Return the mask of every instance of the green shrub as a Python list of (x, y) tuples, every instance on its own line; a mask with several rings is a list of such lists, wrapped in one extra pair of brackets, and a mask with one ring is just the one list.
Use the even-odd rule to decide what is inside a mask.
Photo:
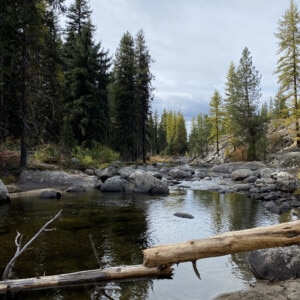
[(60, 160), (60, 150), (58, 146), (48, 144), (44, 144), (44, 145), (39, 146), (35, 151), (33, 156), (34, 160), (41, 162), (48, 163), (58, 163)]
[(119, 159), (119, 154), (111, 149), (98, 143), (94, 143), (92, 147), (90, 148), (89, 148), (78, 146), (73, 149), (72, 154), (75, 157), (79, 160), (82, 167), (96, 166), (98, 167), (104, 164), (105, 163), (109, 163), (111, 162)]

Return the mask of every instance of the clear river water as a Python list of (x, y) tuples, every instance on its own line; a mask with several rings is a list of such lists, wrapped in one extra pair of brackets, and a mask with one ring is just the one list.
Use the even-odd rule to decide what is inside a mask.
[[(16, 229), (24, 235), (23, 244), (27, 242), (43, 225), (62, 208), (62, 215), (52, 225), (56, 230), (43, 233), (15, 263), (13, 277), (22, 278), (65, 273), (124, 265), (142, 264), (142, 249), (156, 245), (180, 242), (192, 239), (199, 239), (230, 231), (269, 225), (290, 220), (290, 214), (278, 216), (267, 213), (261, 202), (248, 199), (246, 195), (232, 194), (221, 194), (213, 192), (187, 189), (173, 189), (168, 196), (127, 195), (119, 193), (103, 193), (95, 191), (63, 197), (59, 200), (47, 200), (28, 197), (12, 199), (11, 203), (0, 207), (0, 273), (15, 253)], [(217, 294), (247, 288), (254, 279), (250, 271), (246, 253), (197, 260), (197, 266), (201, 275), (201, 280), (197, 279), (191, 262), (174, 265), (174, 279), (152, 280), (141, 280), (69, 287), (28, 292), (21, 292), (10, 295), (0, 295), (0, 299), (125, 299), (146, 299), (150, 300), (183, 299), (213, 299)], [(174, 216), (175, 212), (185, 212), (193, 215), (195, 219), (185, 219)], [(103, 287), (108, 288), (104, 291), (109, 297), (103, 294)]]

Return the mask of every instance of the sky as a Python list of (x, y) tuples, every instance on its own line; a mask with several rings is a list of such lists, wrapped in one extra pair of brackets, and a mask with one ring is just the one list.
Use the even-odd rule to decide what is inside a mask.
[[(276, 94), (278, 88), (277, 81), (277, 75), (273, 75), (279, 57), (277, 53), (279, 43), (274, 34), (277, 30), (279, 21), (289, 7), (290, 0), (90, 0), (89, 5), (92, 11), (92, 22), (96, 27), (95, 42), (101, 42), (102, 47), (114, 57), (117, 48), (123, 35), (128, 31), (133, 37), (142, 28), (151, 57), (156, 61), (151, 66), (151, 71), (155, 78), (153, 82), (154, 92), (154, 99), (152, 103), (152, 112), (157, 111), (160, 117), (164, 109), (182, 113), (188, 122), (200, 113), (208, 113), (210, 100), (216, 89), (224, 97), (224, 89), (227, 75), (231, 61), (238, 66), (244, 47), (248, 48), (250, 52), (254, 66), (262, 77), (261, 82), (262, 102), (267, 101)], [(67, 0), (66, 5), (75, 1)], [(296, 1), (298, 8), (300, 1)]]

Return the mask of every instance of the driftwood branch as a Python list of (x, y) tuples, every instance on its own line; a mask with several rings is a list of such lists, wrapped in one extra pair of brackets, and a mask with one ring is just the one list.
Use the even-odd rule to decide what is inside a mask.
[(4, 293), (8, 291), (28, 290), (48, 288), (51, 288), (59, 286), (69, 286), (75, 284), (102, 282), (122, 280), (132, 280), (138, 278), (172, 278), (173, 269), (170, 267), (160, 269), (156, 268), (147, 268), (142, 265), (135, 265), (133, 266), (124, 266), (111, 268), (102, 270), (98, 269), (84, 271), (72, 273), (48, 276), (43, 276), (32, 278), (0, 281), (0, 293)]
[(7, 264), (2, 276), (2, 280), (4, 280), (8, 279), (10, 273), (17, 258), (27, 249), (42, 232), (46, 230), (47, 226), (48, 226), (59, 217), (62, 211), (61, 209), (52, 219), (45, 223), (41, 229), (21, 248), (21, 243), (23, 235), (21, 234), (17, 231), (17, 235), (15, 239), (15, 243), (17, 248), (15, 254), (8, 264)]
[[(294, 221), (276, 225), (230, 232), (200, 240), (192, 240), (180, 243), (157, 246), (143, 250), (144, 258), (143, 266), (147, 267), (157, 267), (190, 261), (194, 262), (198, 259), (219, 256), (260, 249), (287, 246), (300, 243), (300, 221)], [(196, 275), (197, 273), (194, 267)]]

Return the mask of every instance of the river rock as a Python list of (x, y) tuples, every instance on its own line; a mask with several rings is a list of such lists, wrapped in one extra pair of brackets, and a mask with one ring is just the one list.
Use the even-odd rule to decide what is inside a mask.
[(294, 245), (294, 246), (265, 249), (253, 251), (250, 253), (249, 260), (253, 274), (258, 278), (261, 279), (273, 281), (280, 281), (289, 279), (294, 278), (298, 278), (300, 275), (300, 245)]
[(278, 179), (275, 184), (276, 188), (277, 189), (281, 191), (282, 191), (286, 192), (291, 193), (295, 191), (297, 187), (297, 180), (292, 180)]
[(0, 180), (0, 204), (6, 203), (10, 201), (9, 192), (8, 192), (7, 188), (1, 179)]
[(85, 192), (86, 190), (86, 188), (82, 185), (76, 185), (72, 186), (67, 189), (66, 188), (66, 192), (74, 193)]
[(190, 219), (194, 219), (194, 216), (188, 213), (178, 212), (177, 212), (173, 215), (177, 217)]
[(109, 178), (100, 184), (100, 190), (103, 192), (123, 192), (125, 189), (125, 180), (123, 179), (119, 176), (114, 176)]
[(135, 170), (133, 167), (127, 166), (128, 167), (124, 167), (120, 169), (118, 173), (123, 179), (127, 180), (129, 177)]
[(95, 174), (100, 178), (102, 182), (105, 182), (107, 178), (109, 178), (117, 175), (119, 170), (119, 166), (116, 164), (111, 164), (108, 168), (100, 169), (95, 170)]
[(289, 153), (282, 154), (279, 158), (279, 165), (283, 167), (291, 167), (300, 166), (300, 152), (287, 152)]
[(276, 214), (280, 214), (280, 210), (278, 205), (274, 202), (272, 201), (270, 201), (265, 204), (265, 208), (272, 213)]
[(55, 190), (52, 190), (49, 189), (42, 191), (40, 195), (40, 198), (45, 199), (60, 199), (61, 197), (61, 193)]
[(252, 175), (248, 177), (243, 180), (244, 183), (255, 183), (258, 178), (256, 176)]
[(194, 170), (187, 168), (182, 168), (177, 167), (170, 169), (168, 175), (173, 178), (176, 179), (188, 179), (192, 178), (193, 173), (194, 175)]
[(39, 188), (58, 187), (67, 187), (79, 184), (83, 185), (87, 188), (93, 188), (96, 180), (96, 176), (88, 176), (87, 174), (78, 171), (74, 173), (68, 173), (64, 171), (50, 171), (46, 170), (42, 171), (32, 170), (24, 170), (20, 173), (18, 184), (21, 186), (25, 185), (27, 188), (31, 188), (35, 189)]
[(167, 181), (163, 180), (160, 180), (156, 178), (149, 173), (141, 170), (137, 170), (131, 174), (128, 179), (128, 181), (126, 184), (126, 191), (137, 193), (148, 193), (153, 195), (156, 194), (168, 194), (169, 192), (168, 185)]
[(259, 170), (259, 177), (262, 178), (271, 178), (271, 176), (274, 172), (274, 169), (268, 168), (263, 168)]
[(248, 177), (253, 175), (253, 171), (249, 169), (240, 169), (233, 171), (231, 174), (231, 180), (234, 181), (242, 180)]
[(211, 168), (212, 173), (213, 172), (220, 173), (230, 174), (234, 171), (238, 170), (239, 169), (249, 169), (252, 171), (258, 170), (266, 167), (265, 164), (264, 164), (260, 162), (245, 162), (247, 163), (241, 162), (234, 162), (230, 163), (227, 163), (219, 165), (217, 165)]

